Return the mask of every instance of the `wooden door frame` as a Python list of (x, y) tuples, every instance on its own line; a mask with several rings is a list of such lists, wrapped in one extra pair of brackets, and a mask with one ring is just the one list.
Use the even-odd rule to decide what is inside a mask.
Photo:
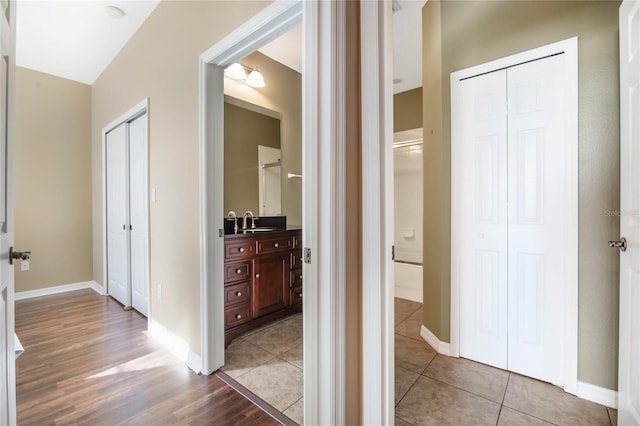
[(224, 68), (244, 57), (298, 25), (303, 23), (303, 223), (303, 245), (311, 251), (312, 262), (304, 264), (303, 302), (304, 406), (305, 422), (311, 424), (345, 424), (345, 284), (346, 280), (345, 249), (345, 133), (345, 98), (346, 2), (305, 2), (299, 1), (275, 1), (202, 54), (200, 58), (200, 226), (201, 232), (200, 273), (202, 373), (209, 374), (224, 365), (223, 239), (220, 231), (223, 227), (224, 153), (223, 119), (224, 81)]
[[(103, 256), (102, 260), (103, 276), (103, 286), (105, 295), (109, 295), (107, 271), (108, 262), (107, 245), (107, 197), (106, 164), (107, 160), (106, 155), (106, 137), (107, 133), (120, 125), (131, 121), (145, 113), (147, 114), (146, 124), (147, 126), (147, 139), (146, 143), (147, 153), (147, 167), (146, 186), (149, 187), (149, 163), (148, 159), (149, 143), (149, 98), (145, 98), (129, 110), (114, 120), (106, 126), (102, 128), (101, 134), (102, 164), (102, 250)], [(147, 319), (149, 325), (151, 317), (151, 291), (150, 287), (151, 283), (150, 279), (148, 284)], [(127, 298), (129, 305), (131, 305), (131, 288), (129, 288)], [(148, 257), (146, 267), (148, 274), (150, 270), (150, 257)], [(149, 250), (150, 234), (149, 229), (147, 229), (147, 244)], [(147, 226), (150, 227), (150, 221), (147, 219)], [(149, 208), (146, 213), (149, 215)], [(149, 199), (145, 200), (148, 204)]]
[[(564, 52), (569, 68), (568, 97), (565, 110), (567, 119), (565, 127), (567, 136), (565, 149), (566, 159), (565, 183), (567, 190), (567, 208), (564, 213), (566, 226), (564, 235), (559, 238), (575, 249), (566, 254), (567, 258), (565, 275), (564, 328), (563, 368), (564, 374), (562, 385), (565, 391), (574, 395), (578, 393), (577, 369), (578, 317), (578, 106), (578, 72), (577, 51), (578, 39), (576, 37), (451, 73), (451, 97), (453, 98), (455, 90), (461, 79), (493, 71)], [(450, 356), (460, 357), (460, 274), (456, 260), (461, 256), (459, 249), (464, 237), (458, 233), (455, 224), (460, 222), (460, 195), (456, 190), (459, 176), (452, 172), (451, 199), (451, 307), (450, 315), (451, 329)], [(456, 160), (454, 142), (455, 129), (452, 128), (452, 165)]]

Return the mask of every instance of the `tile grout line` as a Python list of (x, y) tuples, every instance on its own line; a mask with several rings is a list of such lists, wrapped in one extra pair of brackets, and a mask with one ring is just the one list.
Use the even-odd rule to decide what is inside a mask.
[(456, 389), (475, 396), (490, 402), (497, 405), (501, 405), (501, 404), (484, 396), (478, 394), (470, 391), (466, 389), (460, 387), (446, 382), (437, 378), (429, 376), (422, 374), (419, 375), (432, 380), (433, 380)]
[(511, 376), (511, 372), (508, 372), (507, 381), (503, 394), (502, 400), (500, 404), (500, 407), (496, 421), (496, 426), (498, 426), (499, 421), (504, 406), (504, 402), (509, 384), (509, 383)]

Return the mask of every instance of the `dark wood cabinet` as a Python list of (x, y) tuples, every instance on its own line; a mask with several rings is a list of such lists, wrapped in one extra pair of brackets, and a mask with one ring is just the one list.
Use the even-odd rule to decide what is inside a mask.
[(233, 235), (225, 238), (225, 263), (224, 267), (225, 291), (225, 347), (236, 337), (267, 322), (302, 310), (302, 263), (301, 230), (294, 231), (278, 231), (254, 235)]

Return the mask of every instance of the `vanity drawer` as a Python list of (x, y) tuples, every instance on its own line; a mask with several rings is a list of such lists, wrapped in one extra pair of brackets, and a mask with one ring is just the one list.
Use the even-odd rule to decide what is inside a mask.
[(258, 239), (256, 243), (256, 254), (263, 254), (277, 252), (287, 251), (291, 249), (292, 241), (291, 237), (285, 236), (276, 237), (270, 238)]
[(225, 308), (230, 306), (242, 303), (249, 303), (251, 298), (250, 297), (251, 281), (246, 281), (225, 287)]
[(241, 238), (239, 239), (225, 242), (225, 259), (248, 259), (252, 257), (254, 249), (253, 248), (253, 238)]
[(302, 287), (295, 287), (297, 288), (292, 288), (291, 293), (291, 303), (292, 305), (303, 302), (302, 301), (302, 295), (303, 297)]
[(242, 280), (246, 280), (251, 278), (251, 261), (246, 261), (244, 262), (239, 262), (235, 263), (225, 264), (225, 278), (224, 276), (225, 283), (237, 281)]
[(292, 288), (296, 287), (300, 287), (302, 286), (303, 278), (302, 270), (296, 270), (290, 272), (290, 283)]
[(249, 302), (225, 309), (225, 329), (228, 329), (244, 323), (251, 319), (251, 312), (250, 303)]

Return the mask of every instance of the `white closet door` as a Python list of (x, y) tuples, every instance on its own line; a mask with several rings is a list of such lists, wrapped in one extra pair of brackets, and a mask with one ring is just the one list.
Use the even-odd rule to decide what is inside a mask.
[(148, 266), (149, 262), (148, 227), (148, 195), (147, 178), (148, 174), (147, 159), (147, 113), (129, 123), (129, 147), (130, 157), (129, 161), (130, 167), (129, 175), (130, 183), (130, 217), (131, 229), (130, 233), (131, 243), (131, 281), (132, 307), (147, 317), (148, 313), (148, 300), (149, 278)]
[(129, 192), (128, 185), (128, 165), (127, 130), (128, 124), (122, 124), (108, 133), (106, 137), (107, 219), (107, 269), (108, 293), (126, 307), (130, 306), (129, 261), (128, 214), (129, 210), (128, 205)]
[(454, 266), (460, 283), (460, 355), (487, 364), (507, 369), (507, 171), (506, 70), (501, 70), (465, 80), (452, 88), (463, 93), (452, 93), (452, 122), (453, 140), (460, 141), (452, 147), (453, 223), (453, 241), (460, 255), (456, 257)]
[(571, 250), (564, 241), (566, 199), (565, 180), (565, 90), (563, 86), (566, 55), (558, 55), (509, 68), (507, 72), (508, 114), (508, 188), (509, 210), (508, 235), (509, 292), (508, 313), (509, 322), (508, 357), (509, 370), (556, 384), (562, 384), (563, 342), (564, 320), (565, 256), (566, 250)]

